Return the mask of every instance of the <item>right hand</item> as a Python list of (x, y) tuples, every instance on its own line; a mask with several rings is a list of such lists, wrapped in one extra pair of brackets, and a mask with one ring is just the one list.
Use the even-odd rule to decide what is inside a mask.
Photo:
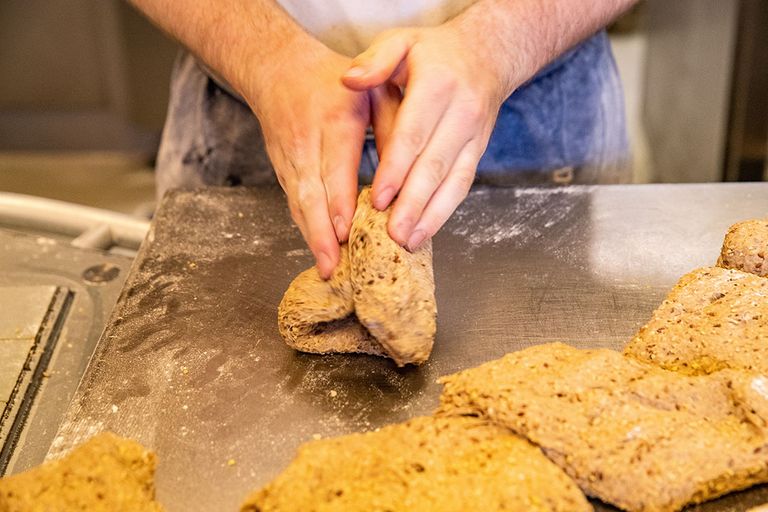
[(260, 121), (268, 153), (280, 183), (286, 194), (291, 214), (316, 259), (318, 272), (326, 280), (339, 262), (339, 244), (347, 240), (356, 204), (358, 171), (366, 129), (370, 122), (372, 101), (378, 112), (378, 124), (385, 125), (394, 117), (395, 105), (388, 109), (389, 102), (379, 93), (351, 91), (341, 83), (341, 78), (352, 60), (334, 52), (310, 37), (293, 39), (285, 45), (265, 63), (253, 63), (253, 79), (245, 78), (241, 91)]

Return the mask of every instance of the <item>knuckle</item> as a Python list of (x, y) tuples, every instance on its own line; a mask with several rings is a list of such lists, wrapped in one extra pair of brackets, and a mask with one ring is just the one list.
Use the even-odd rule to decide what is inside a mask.
[(483, 120), (485, 116), (485, 111), (481, 102), (473, 98), (471, 98), (462, 102), (459, 108), (459, 114), (462, 119), (468, 122), (475, 123)]
[(434, 101), (447, 96), (452, 95), (457, 87), (457, 82), (454, 76), (448, 72), (437, 66), (431, 69), (431, 74), (435, 77), (430, 85), (431, 89), (430, 95)]
[(459, 171), (456, 177), (458, 188), (461, 193), (461, 199), (465, 198), (469, 192), (474, 182), (475, 173), (473, 169), (468, 170), (463, 170)]
[(427, 178), (432, 185), (437, 186), (443, 181), (447, 167), (446, 162), (442, 159), (438, 157), (429, 157), (426, 162), (425, 169)]
[(320, 193), (314, 184), (303, 181), (298, 184), (297, 191), (297, 201), (300, 209), (304, 214), (306, 209), (317, 202), (320, 195)]
[(409, 129), (402, 132), (399, 138), (403, 145), (410, 150), (415, 153), (419, 153), (421, 150), (425, 141), (424, 135), (420, 132), (414, 129)]

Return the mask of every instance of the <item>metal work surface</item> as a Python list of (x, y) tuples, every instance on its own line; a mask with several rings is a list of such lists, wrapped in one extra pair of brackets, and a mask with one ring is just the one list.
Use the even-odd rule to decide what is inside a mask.
[[(132, 259), (99, 251), (72, 247), (67, 240), (0, 229), (0, 389), (0, 471), (1, 475), (7, 462), (9, 474), (25, 470), (43, 461), (83, 374), (127, 275)], [(10, 396), (3, 392), (12, 385)], [(3, 403), (7, 396), (12, 397), (10, 403)]]
[[(432, 358), (424, 367), (397, 369), (391, 361), (369, 356), (321, 356), (296, 353), (285, 346), (277, 333), (276, 308), (291, 279), (313, 262), (296, 228), (291, 225), (283, 197), (279, 190), (215, 189), (171, 194), (164, 199), (50, 455), (55, 455), (103, 429), (133, 438), (158, 452), (157, 497), (171, 511), (234, 510), (248, 492), (267, 482), (288, 463), (300, 443), (311, 438), (367, 430), (433, 411), (440, 391), (436, 378), (534, 344), (559, 340), (581, 347), (621, 347), (648, 317), (675, 281), (694, 267), (714, 264), (727, 226), (739, 220), (768, 214), (768, 184), (579, 187), (555, 189), (476, 189), (435, 239), (434, 250), (438, 308), (438, 333)], [(745, 505), (768, 501), (768, 492), (758, 489), (696, 508), (700, 510), (742, 510)]]

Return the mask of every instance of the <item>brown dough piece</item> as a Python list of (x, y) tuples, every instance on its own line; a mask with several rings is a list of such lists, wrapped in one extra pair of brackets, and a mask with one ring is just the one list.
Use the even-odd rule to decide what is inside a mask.
[(436, 318), (431, 241), (411, 254), (389, 238), (386, 228), (389, 211), (381, 212), (372, 207), (369, 189), (364, 189), (358, 199), (358, 205), (351, 228), (349, 245), (342, 246), (340, 263), (330, 280), (323, 281), (314, 267), (302, 272), (289, 286), (278, 309), (278, 324), (280, 332), (288, 345), (297, 350), (316, 353), (332, 353), (358, 352), (391, 357), (400, 366), (410, 363), (421, 364), (429, 357), (436, 329)]
[(419, 417), (402, 424), (387, 426), (378, 431), (310, 442), (300, 447), (296, 459), (272, 482), (249, 497), (241, 508), (241, 512), (302, 512), (312, 510), (354, 512), (469, 511), (553, 511), (570, 512), (591, 511), (591, 507), (573, 482), (534, 446), (507, 430), (477, 418), (459, 417)]
[(341, 247), (340, 263), (328, 281), (322, 279), (314, 266), (304, 271), (296, 277), (287, 290), (278, 309), (278, 325), (280, 333), (289, 346), (300, 351), (314, 353), (363, 353), (375, 355), (386, 355), (381, 346), (358, 320), (354, 312), (353, 290), (351, 281), (347, 245)]
[(692, 375), (709, 373), (725, 368), (753, 370), (768, 375), (768, 279), (744, 272), (716, 267), (698, 269), (682, 277), (653, 315), (651, 319), (625, 347), (624, 353), (631, 357), (658, 365), (666, 369)]
[(155, 455), (134, 441), (121, 438), (110, 433), (101, 433), (75, 449), (62, 459), (51, 461), (23, 473), (0, 479), (0, 508), (3, 512), (74, 511), (111, 512), (160, 512), (164, 509), (155, 500), (154, 475), (156, 462)]
[(432, 258), (432, 245), (430, 240), (412, 253), (404, 249), (391, 239), (387, 231), (388, 211), (380, 212), (374, 208), (370, 196), (370, 189), (366, 188), (360, 194), (350, 233), (350, 262), (355, 311), (359, 319), (393, 359), (401, 366), (406, 363), (421, 363), (427, 360), (431, 351), (436, 330), (436, 310)]
[(688, 377), (636, 361), (609, 350), (580, 350), (559, 343), (529, 348), (442, 379), (445, 388), (441, 397), (441, 413), (477, 413), (518, 433), (541, 447), (547, 456), (566, 471), (586, 493), (628, 511), (658, 512), (675, 511), (690, 503), (696, 503), (768, 480), (768, 438), (765, 431), (768, 418), (768, 378), (745, 371), (725, 370), (706, 376)]
[(768, 276), (768, 219), (758, 219), (737, 223), (730, 227), (725, 237), (720, 256), (717, 262), (717, 266), (751, 273), (763, 277)]

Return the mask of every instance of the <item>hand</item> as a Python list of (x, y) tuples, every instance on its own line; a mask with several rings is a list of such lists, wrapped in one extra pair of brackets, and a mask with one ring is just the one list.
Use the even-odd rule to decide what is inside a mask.
[[(268, 153), (280, 183), (286, 194), (291, 214), (315, 257), (320, 275), (328, 279), (339, 260), (339, 243), (347, 240), (356, 203), (358, 171), (366, 129), (370, 121), (370, 92), (353, 91), (343, 86), (339, 78), (350, 65), (351, 60), (338, 54), (308, 37), (286, 45), (266, 63), (254, 64), (253, 76), (258, 76), (244, 90), (246, 99), (260, 121)], [(387, 100), (383, 97), (376, 108), (386, 113)]]
[(389, 234), (397, 242), (412, 250), (436, 233), (466, 196), (472, 184), (478, 162), (486, 148), (501, 104), (512, 91), (506, 80), (489, 60), (495, 58), (492, 49), (479, 46), (482, 37), (455, 21), (437, 27), (396, 29), (381, 34), (367, 50), (355, 58), (350, 69), (343, 75), (343, 83), (352, 90), (363, 91), (389, 84), (405, 87), (405, 95), (389, 132), (384, 129), (377, 130), (377, 145), (383, 144), (381, 161), (373, 182), (373, 200), (376, 208), (385, 209), (397, 194), (388, 228)]

